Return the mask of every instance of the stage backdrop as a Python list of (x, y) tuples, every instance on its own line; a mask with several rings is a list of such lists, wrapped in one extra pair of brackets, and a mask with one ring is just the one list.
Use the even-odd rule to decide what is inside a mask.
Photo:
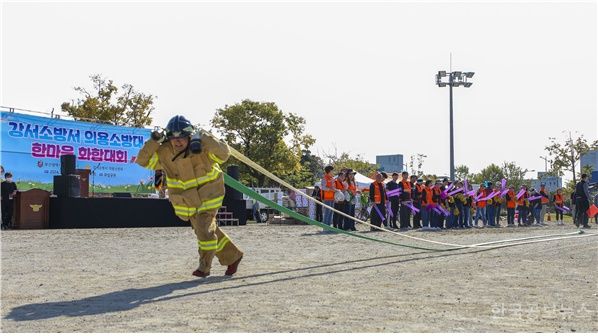
[(16, 181), (21, 189), (41, 188), (51, 191), (53, 175), (60, 175), (60, 155), (73, 154), (77, 157), (77, 169), (91, 169), (90, 184), (90, 192), (93, 186), (94, 192), (115, 192), (119, 191), (140, 192), (153, 192), (153, 171), (145, 169), (134, 163), (137, 153), (151, 133), (150, 129), (122, 127), (105, 124), (47, 118), (11, 112), (1, 111), (1, 162), (4, 170), (12, 172)]

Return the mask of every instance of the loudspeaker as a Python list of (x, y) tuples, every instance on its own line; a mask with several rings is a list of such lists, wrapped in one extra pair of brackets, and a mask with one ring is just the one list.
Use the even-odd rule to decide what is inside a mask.
[(66, 175), (72, 175), (77, 174), (76, 169), (76, 156), (74, 155), (63, 155), (60, 157), (61, 165), (61, 175), (65, 176)]
[(54, 176), (53, 183), (53, 194), (59, 197), (80, 197), (80, 179), (79, 175), (62, 175), (58, 176)]
[[(243, 200), (242, 193), (234, 189), (227, 186), (225, 186), (226, 191), (225, 196), (226, 200)], [(239, 170), (239, 166), (235, 165), (229, 165), (227, 168), (227, 174), (231, 177), (236, 180), (239, 180), (240, 174)]]

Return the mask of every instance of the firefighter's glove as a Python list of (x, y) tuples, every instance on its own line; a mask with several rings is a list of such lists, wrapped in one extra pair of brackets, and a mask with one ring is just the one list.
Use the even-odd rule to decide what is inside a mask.
[(164, 131), (162, 131), (154, 130), (151, 134), (151, 138), (161, 144), (162, 143), (166, 140), (166, 135)]

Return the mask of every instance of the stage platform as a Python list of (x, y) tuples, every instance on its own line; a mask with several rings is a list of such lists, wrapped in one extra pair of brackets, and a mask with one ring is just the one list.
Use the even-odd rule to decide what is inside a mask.
[(134, 227), (157, 227), (190, 226), (188, 222), (183, 221), (174, 214), (174, 210), (167, 199), (113, 197), (107, 198), (80, 198), (50, 197), (50, 229), (77, 228), (111, 228)]

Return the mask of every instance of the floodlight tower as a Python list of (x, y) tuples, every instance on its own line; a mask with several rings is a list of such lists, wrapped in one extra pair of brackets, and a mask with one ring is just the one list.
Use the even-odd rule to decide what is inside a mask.
[[(471, 87), (472, 83), (467, 81), (468, 79), (473, 78), (474, 72), (470, 72), (452, 71), (454, 72), (439, 71), (436, 75), (436, 84), (441, 87), (449, 86), (450, 108), (450, 178), (453, 182), (455, 177), (454, 156), (454, 146), (453, 123), (453, 87), (463, 86), (467, 88)], [(448, 82), (443, 82), (442, 79), (448, 76)]]

